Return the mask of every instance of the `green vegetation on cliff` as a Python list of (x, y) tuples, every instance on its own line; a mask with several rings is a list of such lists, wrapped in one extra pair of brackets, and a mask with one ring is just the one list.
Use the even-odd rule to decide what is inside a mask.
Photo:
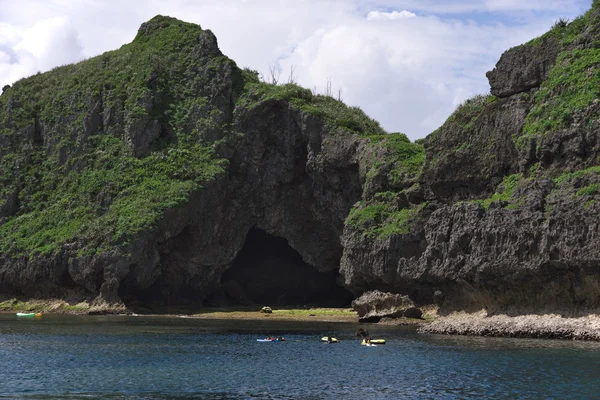
[(498, 201), (508, 203), (505, 208), (511, 209), (516, 208), (520, 203), (513, 201), (512, 197), (515, 190), (523, 178), (521, 174), (513, 174), (505, 177), (502, 182), (498, 187), (496, 192), (490, 197), (485, 199), (479, 200), (473, 200), (473, 202), (480, 204), (487, 210), (493, 202), (497, 202)]
[(371, 136), (371, 139), (380, 150), (380, 156), (373, 164), (366, 176), (367, 181), (367, 185), (371, 182), (382, 177), (384, 181), (384, 190), (396, 187), (410, 186), (418, 176), (425, 160), (425, 150), (421, 144), (411, 143), (407, 136), (402, 133), (389, 133), (391, 134)]
[(277, 85), (260, 82), (256, 75), (253, 80), (247, 81), (245, 94), (238, 100), (238, 105), (250, 109), (259, 105), (268, 100), (286, 100), (297, 109), (322, 119), (327, 123), (329, 129), (334, 132), (340, 129), (345, 132), (354, 133), (364, 137), (385, 135), (386, 133), (381, 127), (378, 122), (369, 117), (359, 107), (349, 107), (341, 101), (337, 100), (330, 96), (315, 94), (310, 90), (292, 83)]
[(352, 234), (369, 239), (382, 240), (394, 235), (410, 233), (412, 225), (424, 205), (412, 206), (407, 204), (406, 195), (420, 186), (416, 182), (425, 160), (425, 150), (421, 144), (412, 143), (404, 133), (392, 133), (392, 134), (372, 136), (371, 141), (373, 148), (378, 156), (367, 173), (362, 202), (356, 207), (351, 210), (345, 222), (346, 228), (351, 230)]
[(574, 192), (576, 197), (585, 197), (587, 198), (597, 196), (600, 192), (600, 186), (597, 182), (600, 175), (600, 165), (592, 167), (562, 174), (558, 176), (554, 177), (553, 181), (557, 189), (560, 190)]
[(383, 143), (387, 151), (385, 159), (392, 164), (389, 175), (392, 182), (396, 183), (404, 179), (417, 176), (425, 160), (425, 152), (423, 146), (415, 143), (411, 143), (407, 136), (401, 133), (393, 133), (386, 136)]
[(600, 97), (600, 71), (597, 67), (600, 63), (600, 49), (594, 48), (574, 49), (563, 52), (559, 55), (555, 66), (552, 70), (549, 77), (542, 85), (535, 95), (535, 104), (526, 118), (522, 136), (518, 138), (517, 143), (520, 147), (527, 138), (542, 136), (548, 132), (570, 126), (594, 101)]
[(576, 193), (577, 196), (595, 196), (599, 191), (599, 184), (593, 184), (586, 186), (578, 190)]
[(360, 205), (356, 208), (352, 209), (346, 221), (347, 227), (351, 228), (354, 233), (366, 238), (373, 239), (382, 240), (394, 235), (410, 233), (413, 222), (418, 218), (419, 213), (425, 204), (413, 207), (401, 208), (397, 203), (398, 194), (391, 192), (383, 192), (377, 194), (374, 201), (366, 205)]
[[(533, 106), (526, 118), (522, 134), (516, 136), (516, 143), (518, 147), (522, 147), (528, 139), (542, 138), (549, 132), (571, 126), (575, 121), (586, 124), (591, 122), (591, 116), (586, 116), (585, 111), (592, 103), (600, 97), (600, 73), (597, 67), (600, 63), (600, 42), (597, 38), (595, 27), (600, 23), (596, 10), (599, 4), (595, 1), (593, 7), (586, 13), (570, 22), (560, 19), (548, 33), (530, 42), (534, 45), (544, 38), (556, 38), (561, 49), (548, 77), (541, 85), (539, 89), (535, 94)], [(573, 45), (583, 33), (591, 34), (590, 38), (595, 41), (584, 48)]]
[(484, 95), (480, 94), (466, 100), (458, 106), (442, 126), (427, 137), (425, 142), (429, 143), (428, 150), (429, 163), (434, 166), (457, 162), (455, 158), (465, 155), (482, 153), (484, 151), (491, 151), (495, 144), (495, 130), (487, 131), (482, 135), (480, 131), (487, 121), (486, 117), (497, 110), (498, 97), (490, 94)]
[(551, 29), (547, 32), (539, 37), (533, 39), (526, 44), (533, 45), (539, 45), (544, 39), (555, 38), (561, 45), (570, 45), (586, 28), (592, 22), (591, 19), (592, 14), (591, 10), (571, 21), (562, 18), (555, 22)]
[(503, 176), (514, 171), (511, 161), (510, 147), (512, 147), (512, 139), (506, 140), (506, 131), (511, 131), (513, 121), (505, 116), (516, 106), (491, 94), (476, 96), (463, 102), (445, 122), (441, 127), (426, 137), (424, 145), (426, 152), (426, 161), (419, 179), (437, 195), (445, 197), (453, 194), (455, 201), (491, 195)]
[(237, 110), (250, 109), (273, 99), (289, 102), (292, 107), (323, 119), (331, 133), (351, 133), (366, 137), (384, 136), (385, 131), (362, 111), (327, 96), (317, 95), (294, 84), (274, 85), (261, 82), (253, 71), (239, 69), (235, 63), (220, 52), (214, 34), (197, 26), (168, 17), (158, 16), (141, 26), (133, 42), (118, 49), (73, 65), (68, 65), (18, 81), (0, 96), (0, 252), (16, 256), (55, 253), (68, 242), (82, 254), (91, 255), (128, 244), (140, 233), (156, 228), (166, 210), (187, 204), (191, 194), (224, 173), (228, 161), (217, 156), (216, 145), (236, 137), (235, 118)]
[(577, 170), (578, 171), (569, 172), (556, 176), (553, 180), (555, 184), (559, 186), (564, 183), (568, 183), (576, 179), (582, 178), (589, 174), (596, 174), (600, 175), (600, 166), (596, 166), (588, 168)]
[[(165, 17), (157, 17), (142, 26), (134, 41), (120, 49), (80, 63), (63, 67), (19, 81), (0, 97), (0, 155), (0, 186), (3, 195), (17, 193), (16, 206), (6, 214), (4, 222), (0, 227), (0, 251), (16, 255), (54, 252), (67, 242), (84, 242), (92, 253), (108, 246), (125, 244), (139, 231), (152, 227), (159, 221), (164, 210), (184, 204), (191, 193), (223, 171), (224, 161), (217, 158), (211, 144), (203, 141), (203, 134), (222, 119), (223, 110), (210, 102), (205, 90), (226, 91), (218, 77), (239, 72), (234, 62), (224, 57), (201, 58), (198, 37), (212, 38), (198, 26)], [(148, 135), (153, 135), (147, 143), (143, 142)], [(193, 114), (201, 117), (192, 122)]]
[[(463, 130), (470, 132), (474, 130), (478, 120), (488, 105), (493, 104), (497, 101), (496, 97), (490, 94), (484, 95), (480, 94), (466, 100), (460, 105), (456, 109), (452, 115), (448, 118), (445, 124), (459, 124)], [(462, 147), (465, 143), (460, 143)]]
[(163, 210), (185, 204), (190, 193), (222, 171), (222, 161), (215, 159), (213, 149), (199, 145), (169, 148), (165, 153), (157, 153), (141, 159), (130, 157), (118, 138), (107, 136), (98, 139), (101, 143), (95, 147), (96, 153), (83, 158), (87, 165), (80, 171), (70, 171), (61, 182), (51, 160), (40, 160), (42, 169), (36, 172), (31, 166), (26, 173), (26, 178), (35, 179), (43, 185), (38, 189), (29, 189), (31, 197), (25, 197), (29, 192), (23, 193), (21, 201), (27, 202), (27, 211), (8, 219), (0, 228), (1, 245), (0, 251), (14, 253), (25, 251), (32, 252), (50, 253), (66, 242), (84, 240), (93, 247), (92, 252), (106, 245), (124, 244), (141, 230), (150, 228), (160, 220)]

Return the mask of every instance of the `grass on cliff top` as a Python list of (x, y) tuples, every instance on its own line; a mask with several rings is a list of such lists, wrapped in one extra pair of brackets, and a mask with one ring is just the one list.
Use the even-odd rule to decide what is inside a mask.
[(564, 46), (572, 44), (578, 36), (586, 30), (590, 26), (599, 23), (598, 16), (594, 16), (592, 15), (600, 9), (600, 0), (593, 0), (589, 10), (581, 15), (571, 20), (564, 18), (559, 18), (553, 25), (549, 31), (539, 37), (533, 39), (526, 44), (536, 45), (542, 42), (543, 39), (550, 37), (555, 37)]
[(441, 126), (425, 138), (425, 146), (427, 150), (427, 158), (430, 165), (429, 170), (434, 169), (451, 159), (450, 163), (455, 163), (456, 157), (471, 154), (475, 151), (482, 152), (491, 152), (495, 142), (495, 130), (482, 132), (478, 130), (482, 124), (481, 119), (493, 112), (498, 105), (498, 98), (491, 94), (479, 94), (462, 102)]
[[(91, 255), (111, 247), (124, 245), (137, 233), (155, 226), (165, 210), (185, 204), (191, 193), (223, 171), (224, 161), (217, 158), (211, 145), (202, 141), (202, 133), (219, 122), (220, 110), (212, 105), (202, 90), (219, 90), (223, 70), (233, 71), (233, 75), (242, 74), (233, 62), (225, 57), (214, 57), (203, 68), (193, 57), (200, 35), (206, 35), (199, 26), (164, 17), (156, 17), (144, 25), (133, 42), (119, 49), (79, 63), (62, 67), (18, 81), (0, 97), (0, 142), (5, 144), (1, 151), (7, 154), (0, 159), (0, 185), (3, 195), (17, 191), (19, 207), (16, 214), (8, 217), (0, 227), (0, 252), (18, 255), (52, 254), (67, 242), (87, 242), (85, 252)], [(137, 125), (143, 126), (157, 120), (161, 126), (161, 136), (150, 155), (140, 158), (133, 156), (124, 136), (126, 130)], [(93, 124), (93, 109), (101, 105), (104, 119), (89, 138), (84, 133), (87, 125)], [(103, 122), (110, 122), (112, 131), (107, 132)], [(191, 118), (198, 113), (202, 118)]]
[[(545, 39), (552, 37), (558, 39), (559, 44), (565, 49), (559, 54), (547, 80), (543, 82), (539, 90), (535, 93), (534, 104), (525, 120), (523, 131), (514, 137), (517, 146), (522, 147), (529, 139), (542, 136), (551, 131), (567, 127), (596, 99), (600, 98), (600, 43), (595, 43), (585, 49), (570, 49), (569, 45), (591, 25), (598, 24), (598, 20), (592, 20), (592, 10), (600, 5), (595, 1), (590, 11), (572, 21), (560, 20), (554, 25), (550, 31), (540, 37), (528, 42), (528, 45), (538, 45)], [(461, 129), (467, 132), (473, 131), (479, 117), (487, 105), (494, 103), (497, 99), (491, 95), (479, 95), (463, 103), (448, 119), (445, 124), (460, 124)], [(465, 143), (456, 143), (456, 150), (464, 150)]]
[[(438, 153), (428, 152), (433, 163), (439, 162), (443, 158), (458, 152), (470, 150), (472, 147), (472, 143), (468, 141), (470, 135), (477, 133), (475, 130), (482, 115), (485, 115), (487, 109), (495, 106), (498, 100), (496, 96), (489, 94), (480, 94), (466, 100), (457, 107), (440, 128), (431, 133), (425, 140), (425, 142), (434, 142), (443, 141), (433, 147), (438, 151)], [(445, 134), (455, 130), (459, 130), (468, 136), (461, 135)], [(493, 136), (488, 132), (484, 133), (489, 136), (493, 141)]]
[(425, 161), (425, 151), (422, 145), (415, 143), (411, 143), (407, 136), (401, 133), (393, 133), (386, 136), (383, 143), (387, 151), (386, 160), (391, 161), (393, 165), (389, 173), (389, 178), (391, 182), (396, 183), (404, 179), (409, 178), (416, 177), (420, 171)]
[(458, 106), (451, 116), (447, 119), (444, 125), (449, 124), (460, 124), (462, 129), (469, 132), (474, 130), (477, 121), (488, 105), (494, 104), (498, 100), (496, 96), (489, 94), (480, 94), (466, 100)]
[(348, 106), (344, 103), (330, 96), (315, 94), (310, 90), (292, 83), (278, 85), (260, 82), (257, 77), (252, 81), (247, 81), (245, 88), (246, 92), (238, 101), (238, 105), (251, 109), (271, 99), (288, 101), (291, 105), (297, 109), (317, 117), (324, 119), (331, 131), (334, 132), (339, 129), (365, 137), (387, 134), (377, 121), (367, 116), (360, 108)]
[(391, 134), (373, 136), (371, 141), (380, 145), (383, 149), (384, 153), (373, 164), (366, 176), (367, 183), (371, 181), (382, 174), (386, 174), (387, 183), (393, 186), (402, 183), (406, 183), (414, 180), (420, 172), (425, 160), (425, 151), (423, 145), (418, 143), (411, 143), (407, 136), (402, 133), (389, 133)]
[[(542, 35), (529, 41), (524, 45), (529, 45), (536, 46), (540, 44), (545, 40), (552, 38), (556, 39), (561, 45), (570, 45), (586, 28), (589, 24), (593, 22), (591, 19), (592, 9), (589, 10), (589, 11), (570, 21), (567, 19), (561, 18), (555, 22), (549, 31)], [(596, 7), (597, 5), (592, 6)]]

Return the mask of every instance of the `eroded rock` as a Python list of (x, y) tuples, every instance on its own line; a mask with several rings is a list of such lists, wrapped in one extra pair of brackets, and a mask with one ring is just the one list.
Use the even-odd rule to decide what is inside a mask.
[(494, 69), (487, 73), (491, 88), (491, 93), (502, 98), (507, 97), (530, 90), (539, 86), (547, 77), (561, 49), (561, 45), (554, 36), (548, 36), (536, 41), (513, 48), (504, 53)]
[(371, 291), (365, 293), (352, 302), (352, 308), (357, 312), (360, 322), (377, 322), (383, 318), (398, 318), (402, 317), (413, 318), (420, 318), (422, 313), (415, 305), (413, 301), (407, 296), (396, 294), (377, 291)]

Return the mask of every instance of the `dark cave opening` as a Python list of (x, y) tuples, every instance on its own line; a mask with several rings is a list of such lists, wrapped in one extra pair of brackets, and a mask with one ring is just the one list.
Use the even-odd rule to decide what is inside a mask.
[(251, 229), (248, 234), (242, 248), (239, 252), (232, 266), (223, 275), (221, 281), (230, 301), (237, 304), (256, 304), (282, 306), (302, 306), (306, 305), (326, 307), (341, 307), (349, 305), (354, 297), (350, 292), (337, 284), (338, 272), (320, 272), (310, 265), (304, 262), (300, 254), (289, 245), (286, 239), (271, 235), (260, 229)]

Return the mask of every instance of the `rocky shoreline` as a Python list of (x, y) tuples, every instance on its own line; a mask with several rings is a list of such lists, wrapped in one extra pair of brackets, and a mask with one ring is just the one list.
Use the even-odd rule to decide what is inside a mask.
[[(565, 340), (600, 341), (600, 314), (595, 314), (569, 318), (554, 314), (532, 314), (515, 316), (501, 315), (490, 315), (484, 310), (472, 313), (458, 312), (445, 316), (437, 315), (437, 307), (423, 307), (423, 318), (383, 318), (374, 325), (415, 326), (419, 333), (470, 336), (518, 338), (554, 339)], [(21, 301), (14, 298), (0, 302), (0, 314), (7, 314), (17, 312), (41, 312), (47, 314), (78, 315), (154, 315), (204, 319), (227, 320), (275, 320), (279, 321), (359, 323), (359, 315), (349, 308), (336, 308), (282, 309), (269, 314), (262, 313), (252, 307), (238, 308), (219, 308), (152, 310), (138, 314), (121, 305), (80, 303), (73, 305), (61, 300), (37, 300)]]
[(550, 339), (600, 341), (600, 315), (594, 314), (580, 317), (568, 318), (555, 314), (509, 316), (505, 315), (494, 315), (490, 316), (484, 311), (474, 313), (457, 312), (450, 315), (438, 318), (419, 329), (420, 333), (453, 335), (499, 337)]

